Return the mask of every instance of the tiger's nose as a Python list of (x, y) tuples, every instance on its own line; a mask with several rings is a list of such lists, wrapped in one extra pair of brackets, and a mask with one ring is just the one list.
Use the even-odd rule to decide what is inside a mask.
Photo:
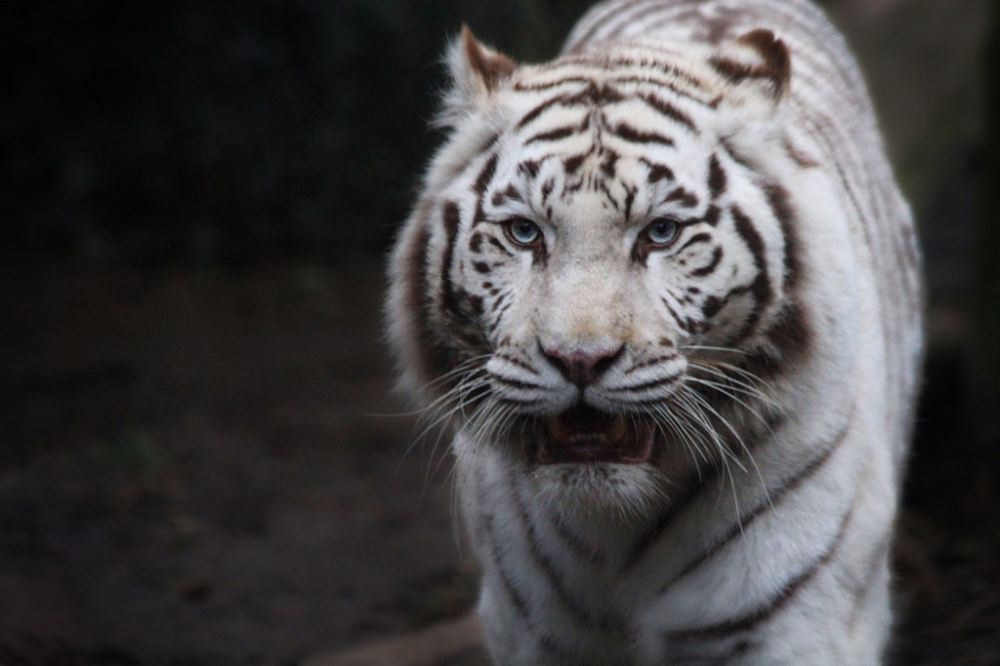
[(592, 350), (549, 348), (542, 347), (542, 351), (548, 361), (570, 382), (581, 388), (594, 382), (609, 368), (613, 365), (623, 352), (624, 345), (617, 348), (601, 348)]

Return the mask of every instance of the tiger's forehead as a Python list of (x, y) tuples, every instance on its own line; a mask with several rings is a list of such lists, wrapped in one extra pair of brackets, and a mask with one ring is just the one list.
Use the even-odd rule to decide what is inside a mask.
[(679, 98), (700, 106), (715, 107), (726, 84), (706, 62), (712, 52), (688, 46), (682, 51), (652, 44), (638, 43), (630, 47), (617, 46), (612, 50), (597, 49), (581, 54), (569, 54), (545, 64), (521, 66), (510, 82), (511, 101), (518, 104), (529, 104), (562, 98), (595, 104), (613, 103), (624, 97), (658, 92), (670, 98)]
[[(714, 81), (705, 82), (666, 58), (652, 58), (647, 51), (641, 58), (618, 51), (605, 54), (568, 56), (551, 64), (522, 68), (509, 85), (506, 99), (508, 125), (498, 149), (499, 169), (489, 184), (491, 204), (502, 205), (518, 189), (550, 218), (599, 210), (623, 222), (668, 206), (678, 208), (679, 217), (703, 215), (707, 202), (702, 189), (708, 158), (705, 148), (710, 143), (702, 115), (713, 107)], [(510, 189), (518, 180), (525, 185)]]
[(502, 108), (506, 146), (538, 161), (552, 154), (562, 154), (566, 159), (567, 171), (572, 172), (588, 157), (607, 151), (620, 158), (660, 157), (669, 163), (693, 146), (704, 143), (705, 115), (712, 113), (719, 103), (724, 87), (703, 60), (688, 53), (680, 54), (662, 48), (618, 49), (567, 55), (551, 63), (519, 68), (496, 100)]
[(557, 226), (602, 223), (628, 226), (654, 215), (672, 215), (682, 219), (705, 217), (711, 204), (705, 183), (711, 154), (690, 148), (700, 146), (695, 126), (683, 129), (684, 137), (675, 131), (683, 122), (665, 128), (663, 122), (645, 124), (636, 120), (643, 115), (635, 112), (619, 116), (574, 110), (557, 113), (553, 123), (538, 122), (529, 127), (526, 135), (503, 141), (477, 177), (476, 189), (482, 196), (481, 212), (498, 219), (515, 214), (545, 219)]

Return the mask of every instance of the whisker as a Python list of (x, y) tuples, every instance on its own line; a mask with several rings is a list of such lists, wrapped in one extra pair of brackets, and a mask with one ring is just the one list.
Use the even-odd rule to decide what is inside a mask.
[(751, 352), (734, 348), (713, 346), (701, 345), (688, 344), (680, 346), (681, 351), (691, 350), (696, 351), (707, 351), (738, 354), (747, 356), (751, 355)]
[[(772, 403), (775, 401), (768, 395), (767, 395), (759, 385), (759, 380), (754, 380), (752, 374), (747, 372), (738, 373), (737, 378), (715, 366), (690, 361), (689, 366), (692, 370), (705, 373), (721, 379), (725, 381), (727, 385), (731, 385), (742, 390), (744, 392), (768, 403)], [(730, 367), (734, 370), (740, 370), (734, 366), (725, 365), (721, 367)], [(688, 375), (690, 378), (691, 374), (689, 371)]]
[[(744, 441), (742, 437), (736, 429), (702, 396), (692, 390), (691, 395), (705, 408), (711, 412), (732, 434), (751, 464), (764, 492), (766, 499), (770, 505), (771, 500), (768, 488), (753, 453)], [(745, 474), (747, 469), (741, 467)]]
[(725, 443), (722, 437), (712, 425), (701, 405), (695, 399), (699, 397), (690, 387), (684, 386), (684, 390), (678, 393), (679, 403), (685, 406), (694, 420), (710, 438), (712, 443), (721, 454), (730, 459), (745, 473), (746, 469)]
[(759, 412), (746, 402), (732, 392), (733, 390), (718, 383), (693, 377), (688, 377), (688, 381), (705, 386), (717, 391), (735, 403), (742, 407), (770, 430), (769, 422)]

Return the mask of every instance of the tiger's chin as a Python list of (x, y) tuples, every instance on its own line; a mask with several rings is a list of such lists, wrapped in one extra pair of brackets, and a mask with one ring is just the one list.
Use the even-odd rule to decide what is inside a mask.
[(631, 519), (644, 515), (664, 498), (664, 476), (653, 464), (656, 446), (655, 427), (649, 420), (636, 415), (612, 415), (587, 407), (575, 407), (539, 423), (527, 445), (527, 455), (532, 478), (542, 500), (552, 509), (567, 517), (601, 515)]

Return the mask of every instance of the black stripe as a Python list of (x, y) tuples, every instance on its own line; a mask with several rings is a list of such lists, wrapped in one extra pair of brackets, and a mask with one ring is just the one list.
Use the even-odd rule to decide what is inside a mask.
[(567, 102), (573, 97), (567, 94), (563, 94), (551, 98), (540, 104), (529, 112), (517, 123), (516, 128), (521, 129), (536, 119), (545, 111), (553, 106)]
[(603, 174), (609, 178), (614, 178), (616, 174), (616, 166), (619, 156), (615, 151), (607, 148), (601, 148), (605, 159), (600, 163), (600, 168)]
[(482, 244), (484, 237), (483, 233), (476, 232), (470, 239), (469, 248), (471, 252), (477, 254), (481, 254), (482, 248)]
[(702, 221), (714, 227), (718, 225), (721, 213), (720, 209), (716, 206), (712, 205), (708, 209)]
[(603, 553), (593, 548), (585, 542), (583, 538), (571, 531), (557, 513), (552, 519), (552, 523), (556, 534), (563, 543), (580, 558), (588, 561), (595, 566), (600, 568), (606, 565), (606, 559)]
[(538, 105), (524, 116), (518, 123), (516, 127), (520, 129), (529, 124), (550, 108), (557, 105), (565, 107), (596, 106), (618, 102), (625, 98), (621, 93), (608, 86), (598, 86), (592, 80), (585, 90), (575, 93), (566, 93), (553, 97)]
[(543, 387), (541, 385), (522, 381), (502, 376), (492, 371), (489, 378), (498, 383), (512, 388), (526, 390), (539, 389)]
[(650, 143), (672, 146), (674, 145), (674, 140), (655, 132), (644, 132), (627, 124), (621, 123), (611, 129), (611, 133), (615, 136), (631, 143), (639, 143), (643, 144)]
[(560, 128), (537, 134), (525, 141), (523, 145), (528, 145), (539, 142), (546, 142), (557, 141), (568, 137), (580, 131), (580, 126), (578, 126)]
[(701, 268), (694, 270), (687, 275), (690, 277), (704, 277), (714, 272), (720, 263), (723, 256), (723, 248), (718, 246), (714, 250), (712, 258), (709, 263)]
[(847, 533), (847, 528), (853, 513), (853, 507), (843, 517), (838, 532), (823, 554), (798, 574), (788, 581), (785, 585), (773, 598), (742, 617), (701, 628), (666, 633), (665, 638), (668, 643), (717, 640), (726, 638), (734, 634), (750, 631), (769, 620), (778, 612), (831, 561)]
[(537, 177), (540, 167), (539, 162), (532, 160), (528, 160), (518, 165), (518, 171), (532, 179)]
[(499, 155), (495, 153), (488, 160), (479, 174), (475, 182), (474, 187), (475, 192), (481, 197), (485, 192), (491, 182), (496, 170)]
[(767, 490), (764, 500), (745, 516), (738, 516), (737, 523), (723, 536), (702, 551), (669, 580), (661, 584), (657, 594), (662, 595), (679, 580), (697, 569), (710, 558), (745, 532), (754, 521), (766, 512), (774, 510), (781, 501), (815, 474), (830, 460), (846, 439), (853, 422), (853, 413), (830, 443), (826, 444), (822, 453), (802, 467), (799, 471), (788, 478), (778, 487), (772, 490)]
[(622, 620), (602, 614), (596, 616), (580, 601), (570, 593), (554, 562), (543, 550), (539, 541), (537, 531), (520, 494), (519, 485), (511, 480), (513, 500), (522, 524), (530, 555), (544, 576), (553, 592), (565, 609), (578, 622), (590, 629), (595, 629), (604, 633), (623, 634), (625, 630), (625, 624)]
[(442, 263), (442, 289), (441, 306), (443, 310), (456, 316), (461, 316), (459, 302), (451, 276), (453, 266), (454, 252), (460, 221), (460, 213), (458, 203), (449, 201), (444, 206), (442, 215), (447, 237), (447, 241)]
[(528, 85), (521, 82), (516, 83), (514, 87), (514, 91), (525, 92), (537, 92), (547, 90), (564, 85), (575, 83), (584, 84), (588, 85), (593, 83), (592, 79), (585, 77), (570, 77), (562, 79), (558, 79), (548, 82)]
[(631, 187), (622, 184), (626, 191), (625, 206), (625, 220), (630, 222), (631, 218), (632, 208), (638, 191), (637, 187)]
[(744, 327), (729, 345), (734, 346), (748, 338), (754, 331), (760, 319), (762, 310), (766, 308), (773, 296), (773, 292), (767, 272), (767, 267), (764, 243), (750, 218), (745, 215), (739, 207), (734, 205), (730, 208), (737, 232), (745, 242), (753, 257), (755, 266), (758, 272), (757, 276), (749, 287), (749, 291), (755, 298), (755, 307), (745, 323)]
[(544, 182), (540, 190), (541, 195), (541, 199), (542, 205), (545, 205), (548, 201), (549, 196), (551, 195), (555, 187), (556, 182), (554, 178), (550, 178)]
[(711, 198), (715, 201), (721, 194), (725, 192), (727, 185), (727, 176), (718, 159), (717, 155), (713, 154), (710, 160), (709, 165), (708, 186), (709, 184)]
[(489, 243), (505, 255), (509, 257), (513, 257), (515, 255), (509, 251), (497, 238), (491, 236), (487, 239)]
[(692, 333), (693, 331), (692, 321), (688, 318), (682, 319), (677, 313), (666, 299), (661, 297), (661, 301), (664, 305), (669, 313), (678, 325), (687, 333)]
[(702, 311), (705, 319), (711, 319), (720, 311), (725, 303), (725, 301), (713, 296), (708, 296), (702, 305)]
[(798, 281), (801, 271), (800, 258), (801, 248), (795, 223), (795, 215), (791, 206), (789, 192), (783, 187), (776, 183), (766, 183), (763, 188), (770, 207), (781, 228), (785, 240), (784, 265), (784, 286), (786, 290), (794, 288)]
[(667, 361), (675, 360), (680, 356), (675, 353), (673, 354), (659, 356), (634, 365), (622, 373), (625, 376), (642, 369), (660, 364)]
[[(481, 539), (489, 550), (489, 554), (503, 588), (528, 632), (538, 643), (543, 650), (555, 656), (565, 663), (574, 663), (577, 657), (569, 648), (563, 646), (551, 635), (535, 622), (531, 608), (525, 597), (518, 589), (512, 577), (502, 563), (501, 545), (495, 530), (493, 513), (483, 513), (481, 522), (477, 524)], [(489, 500), (481, 485), (477, 485), (476, 492), (479, 507), (489, 506)]]
[(668, 62), (655, 60), (647, 60), (640, 57), (639, 61), (630, 57), (621, 57), (613, 60), (609, 63), (609, 67), (615, 67), (631, 69), (638, 68), (652, 69), (667, 75), (682, 80), (693, 87), (704, 90), (705, 86), (704, 82), (692, 75), (688, 72)]
[(521, 194), (515, 187), (512, 183), (504, 192), (507, 199), (519, 202), (523, 201), (523, 198)]
[(564, 170), (567, 175), (573, 175), (582, 165), (586, 158), (591, 153), (587, 153), (564, 159)]
[(665, 179), (673, 181), (675, 178), (673, 171), (668, 167), (664, 165), (654, 163), (644, 158), (640, 158), (639, 162), (643, 164), (649, 169), (649, 173), (647, 177), (647, 181), (652, 184)]
[(683, 125), (697, 135), (698, 131), (694, 123), (688, 115), (678, 109), (670, 103), (651, 94), (639, 95), (639, 98), (659, 113)]
[[(750, 284), (737, 286), (729, 290), (721, 299), (714, 296), (709, 296), (703, 305), (703, 313), (710, 317), (715, 315), (735, 297), (755, 293), (755, 282)], [(760, 318), (760, 312), (756, 310), (751, 312), (741, 332), (733, 338), (737, 341), (743, 341), (753, 329)], [(732, 347), (735, 343), (729, 340), (726, 346)], [(777, 359), (768, 356), (769, 363)], [(767, 373), (773, 375), (773, 370)], [(751, 366), (747, 365), (747, 370)]]
[[(647, 531), (636, 541), (622, 567), (623, 573), (635, 567), (670, 527), (675, 519), (692, 504), (699, 494), (711, 484), (719, 475), (722, 468), (722, 464), (716, 464), (704, 469), (695, 471), (690, 474), (683, 495), (673, 501), (657, 518)], [(752, 455), (752, 449), (761, 444), (768, 436), (772, 437), (785, 424), (785, 417), (780, 414), (766, 414), (762, 432), (756, 434), (749, 444), (739, 449), (729, 443), (723, 444), (726, 448), (739, 454)], [(652, 404), (662, 404), (662, 399), (648, 402)], [(642, 404), (641, 400), (634, 404)]]
[[(671, 525), (677, 516), (681, 514), (698, 496), (703, 488), (719, 475), (719, 466), (714, 466), (693, 475), (683, 495), (675, 499), (671, 503), (657, 518), (650, 527), (637, 541), (630, 550), (622, 566), (622, 573), (627, 572), (632, 569), (640, 562), (651, 547), (655, 544)], [(660, 399), (657, 403), (662, 404)]]
[[(677, 86), (672, 82), (648, 76), (633, 75), (631, 76), (621, 76), (611, 80), (610, 83), (619, 84), (634, 84), (639, 85), (646, 84), (656, 86), (669, 91), (679, 96), (690, 100), (702, 106), (714, 107), (714, 103), (692, 95), (690, 91), (684, 89)], [(694, 86), (700, 88), (700, 84)]]
[(698, 207), (698, 199), (696, 195), (688, 191), (682, 187), (678, 187), (668, 194), (663, 201), (664, 203), (673, 202), (677, 202), (682, 206), (690, 208)]
[[(482, 527), (488, 542), (493, 562), (505, 591), (518, 614), (525, 623), (530, 633), (534, 634), (536, 629), (530, 619), (529, 608), (527, 602), (515, 585), (511, 577), (502, 564), (499, 548), (499, 543), (493, 526), (494, 516), (488, 513), (482, 516)], [(480, 497), (480, 506), (486, 506), (486, 497)]]
[(674, 384), (677, 382), (678, 378), (682, 376), (684, 372), (677, 372), (667, 376), (652, 380), (641, 384), (626, 386), (615, 387), (615, 390), (619, 391), (635, 393)]
[(496, 353), (495, 357), (499, 358), (530, 372), (531, 374), (538, 375), (539, 373), (532, 365), (516, 357), (503, 353)]
[(615, 211), (620, 211), (621, 206), (610, 190), (607, 184), (604, 180), (599, 180), (593, 185), (596, 189), (604, 193), (606, 198), (612, 205)]
[(732, 83), (738, 84), (747, 79), (769, 79), (774, 81), (775, 91), (773, 95), (776, 99), (780, 97), (783, 90), (781, 79), (781, 71), (764, 63), (752, 65), (724, 57), (709, 57), (708, 64), (719, 74)]
[(693, 245), (707, 242), (711, 242), (713, 238), (711, 234), (702, 232), (693, 236), (682, 246), (677, 250), (677, 254), (681, 253), (689, 247)]
[[(780, 360), (787, 363), (803, 358), (812, 343), (813, 335), (806, 312), (802, 306), (794, 301), (784, 305), (778, 315), (776, 323), (764, 333), (775, 349), (779, 350)], [(776, 358), (770, 369), (772, 374), (780, 368)]]
[[(428, 276), (428, 260), (431, 232), (426, 219), (421, 221), (419, 231), (405, 258), (405, 271), (409, 276), (406, 297), (407, 311), (416, 313), (416, 326), (419, 332), (415, 337), (418, 342), (419, 351), (417, 365), (422, 379), (429, 381), (448, 372), (451, 366), (450, 354), (446, 348), (434, 341), (440, 338), (432, 332), (430, 300)], [(454, 382), (449, 382), (449, 386), (454, 386)]]

